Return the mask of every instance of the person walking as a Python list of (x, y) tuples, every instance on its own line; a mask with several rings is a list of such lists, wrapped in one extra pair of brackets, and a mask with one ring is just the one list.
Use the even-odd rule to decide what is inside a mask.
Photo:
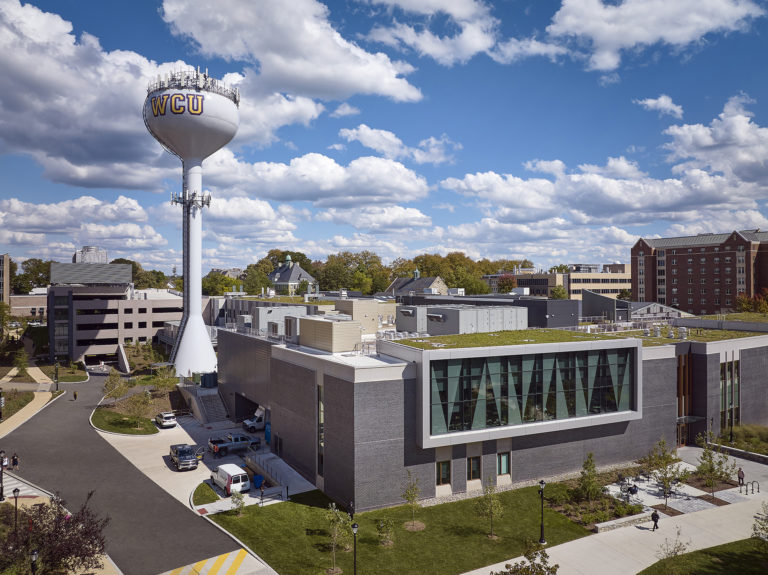
[(738, 482), (739, 486), (745, 485), (744, 484), (745, 475), (743, 470), (740, 466), (738, 469), (737, 478), (738, 476)]
[(659, 516), (658, 511), (654, 510), (651, 516), (651, 518), (653, 522), (653, 526), (652, 531), (654, 531), (659, 528), (658, 526)]
[(16, 452), (15, 454), (15, 451), (11, 459), (11, 466), (14, 471), (18, 471), (19, 462), (19, 458)]
[(77, 395), (78, 397), (77, 391), (74, 391), (73, 394), (73, 400), (77, 401)]

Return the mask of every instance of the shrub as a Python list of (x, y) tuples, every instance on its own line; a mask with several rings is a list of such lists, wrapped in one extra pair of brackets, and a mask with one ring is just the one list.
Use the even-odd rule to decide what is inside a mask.
[(566, 485), (559, 483), (552, 484), (548, 484), (547, 486), (545, 499), (553, 506), (561, 506), (572, 499), (572, 495)]

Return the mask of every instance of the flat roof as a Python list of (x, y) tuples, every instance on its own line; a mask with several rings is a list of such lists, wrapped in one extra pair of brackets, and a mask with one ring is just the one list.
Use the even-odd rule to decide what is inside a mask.
[(642, 330), (637, 330), (603, 333), (589, 333), (582, 331), (551, 329), (534, 329), (453, 335), (411, 338), (391, 341), (415, 348), (428, 350), (444, 348), (455, 349), (473, 347), (489, 347), (530, 344), (579, 342), (592, 341), (626, 339), (632, 338), (641, 340), (644, 346), (658, 346), (679, 343), (683, 341), (708, 342), (757, 336), (767, 334), (744, 331), (705, 329), (687, 329), (687, 336), (685, 340), (679, 339), (679, 329), (673, 329), (674, 338), (667, 337), (670, 328), (662, 328), (662, 337), (644, 336)]

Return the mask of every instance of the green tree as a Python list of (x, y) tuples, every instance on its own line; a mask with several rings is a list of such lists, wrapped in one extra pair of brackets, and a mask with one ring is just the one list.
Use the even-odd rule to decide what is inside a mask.
[(569, 273), (570, 270), (568, 265), (566, 264), (559, 264), (553, 266), (548, 269), (548, 273)]
[(50, 265), (53, 260), (43, 260), (36, 258), (31, 258), (21, 263), (23, 272), (29, 279), (34, 287), (47, 287), (50, 283)]
[(390, 518), (381, 518), (376, 521), (377, 536), (381, 545), (388, 547), (394, 543), (394, 521)]
[(220, 296), (231, 290), (237, 284), (237, 280), (228, 277), (218, 273), (211, 271), (202, 279), (201, 284), (203, 295), (214, 296)]
[(602, 494), (602, 487), (598, 481), (596, 465), (594, 461), (593, 453), (589, 452), (586, 459), (583, 463), (578, 481), (577, 490), (580, 497), (591, 502)]
[(15, 352), (13, 364), (18, 370), (17, 376), (22, 377), (27, 377), (28, 375), (27, 369), (29, 366), (29, 360), (28, 355), (24, 348), (20, 348)]
[(123, 258), (116, 258), (109, 262), (111, 264), (128, 264), (132, 266), (132, 280), (136, 286), (136, 279), (139, 273), (143, 271), (143, 268), (140, 263), (129, 259)]
[(125, 396), (130, 388), (127, 381), (122, 377), (118, 371), (111, 367), (104, 384), (103, 391), (105, 397), (112, 398), (114, 402), (116, 402)]
[(616, 298), (620, 300), (631, 301), (632, 297), (632, 294), (631, 290), (625, 288), (620, 290)]
[(505, 571), (493, 572), (490, 575), (556, 575), (559, 569), (559, 564), (549, 565), (549, 557), (542, 545), (527, 540), (524, 553), (525, 561), (521, 561), (514, 564), (505, 564)]
[(661, 544), (656, 555), (660, 560), (666, 560), (664, 564), (664, 573), (670, 575), (682, 575), (691, 573), (691, 567), (689, 559), (686, 555), (691, 542), (689, 541), (685, 542), (681, 540), (681, 527), (678, 525), (676, 529), (676, 534), (674, 539), (665, 538), (664, 543)]
[(678, 459), (675, 449), (668, 445), (665, 439), (661, 438), (653, 447), (650, 451), (647, 457), (648, 465), (652, 477), (661, 485), (664, 495), (666, 509), (670, 491), (673, 484), (685, 482), (688, 478), (690, 473)]
[(350, 289), (356, 290), (361, 292), (365, 295), (371, 294), (372, 279), (361, 270), (359, 269), (354, 271), (351, 277), (349, 285)]
[(140, 428), (141, 420), (147, 417), (147, 410), (151, 402), (149, 393), (143, 392), (138, 392), (128, 397), (125, 401), (126, 409), (129, 416), (136, 420), (136, 429)]
[(17, 532), (12, 530), (0, 541), (0, 568), (5, 573), (27, 573), (31, 551), (35, 549), (38, 553), (37, 569), (39, 573), (49, 574), (56, 573), (74, 573), (91, 572), (102, 568), (106, 542), (104, 531), (109, 522), (109, 518), (100, 518), (88, 505), (94, 492), (89, 492), (82, 506), (74, 513), (69, 513), (65, 507), (65, 502), (55, 495), (47, 502), (26, 507), (19, 507), (19, 523), (28, 527)]
[(0, 346), (4, 343), (7, 337), (10, 321), (10, 306), (4, 302), (0, 301)]
[(329, 255), (325, 263), (322, 268), (318, 273), (318, 280), (322, 289), (327, 290), (338, 290), (344, 288), (350, 287), (353, 270), (357, 267), (352, 261), (350, 252), (342, 252), (339, 254)]
[(762, 502), (762, 514), (755, 514), (752, 529), (752, 535), (751, 537), (755, 539), (765, 555), (768, 555), (768, 502)]
[(233, 511), (235, 511), (238, 517), (242, 516), (245, 505), (244, 495), (238, 491), (231, 491), (231, 503)]
[(174, 366), (164, 366), (159, 368), (153, 378), (153, 385), (155, 392), (162, 394), (168, 393), (174, 390), (180, 379), (176, 375)]
[(499, 519), (503, 516), (503, 506), (496, 490), (496, 486), (491, 483), (490, 479), (483, 485), (483, 495), (478, 498), (475, 503), (475, 510), (477, 514), (484, 518), (489, 519), (490, 523), (490, 527), (489, 538), (495, 538), (494, 529), (494, 518)]
[(510, 274), (502, 274), (497, 280), (497, 293), (508, 293), (517, 287), (517, 281), (514, 275)]
[(349, 514), (336, 507), (335, 503), (330, 503), (326, 512), (326, 517), (329, 527), (329, 533), (333, 565), (332, 572), (337, 574), (336, 559), (336, 551), (337, 547), (347, 547), (353, 535), (351, 528), (352, 521)]
[(418, 483), (418, 478), (413, 476), (410, 469), (408, 468), (406, 482), (402, 493), (402, 497), (406, 502), (410, 508), (412, 513), (411, 527), (415, 527), (415, 514), (420, 505), (419, 501), (420, 493), (420, 489)]
[(410, 277), (416, 268), (416, 265), (413, 260), (400, 257), (393, 260), (389, 267), (390, 277), (393, 281), (395, 278), (406, 277)]
[(550, 291), (550, 299), (563, 300), (568, 299), (568, 294), (564, 286), (560, 285), (555, 285)]
[(263, 287), (264, 291), (272, 285), (265, 272), (256, 264), (250, 264), (246, 267), (245, 274), (245, 279), (243, 282), (244, 291), (251, 295), (256, 295), (261, 293)]
[(751, 298), (742, 292), (740, 292), (736, 298), (736, 312), (749, 312), (753, 311), (754, 304)]
[(711, 489), (711, 496), (714, 500), (714, 492), (715, 488), (719, 483), (726, 482), (733, 478), (736, 473), (736, 465), (726, 452), (723, 452), (719, 444), (713, 442), (713, 437), (711, 433), (707, 436), (709, 440), (708, 442), (702, 434), (697, 435), (696, 442), (703, 450), (699, 458), (696, 470), (696, 474), (703, 479), (705, 485)]

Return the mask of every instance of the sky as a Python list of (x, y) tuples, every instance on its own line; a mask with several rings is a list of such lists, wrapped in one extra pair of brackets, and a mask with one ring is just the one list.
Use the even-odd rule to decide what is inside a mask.
[(374, 251), (385, 263), (426, 253), (463, 252), (474, 259), (528, 259), (541, 269), (563, 263), (629, 263), (630, 248), (639, 237), (665, 237), (768, 227), (768, 3), (758, 0), (290, 0), (37, 0), (0, 0), (0, 250), (18, 262), (38, 258), (67, 262), (83, 244), (105, 248), (110, 259), (124, 257), (167, 273), (181, 266), (181, 207), (170, 205), (170, 194), (181, 190), (181, 161), (163, 150), (143, 126), (142, 108), (150, 81), (162, 74), (198, 66), (241, 92), (239, 131), (230, 144), (203, 162), (203, 187), (213, 198), (203, 215), (203, 269), (245, 267), (275, 249), (301, 251), (317, 261), (342, 251)]

